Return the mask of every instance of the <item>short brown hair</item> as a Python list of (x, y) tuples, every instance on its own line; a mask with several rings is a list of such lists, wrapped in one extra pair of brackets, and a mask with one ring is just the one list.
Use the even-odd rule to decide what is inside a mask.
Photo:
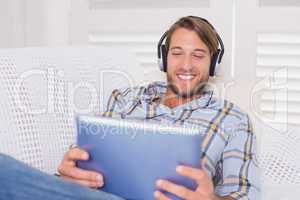
[(207, 46), (209, 50), (211, 55), (212, 55), (217, 52), (219, 44), (216, 31), (214, 29), (205, 19), (199, 17), (193, 16), (187, 16), (181, 18), (171, 26), (168, 32), (166, 40), (166, 47), (167, 51), (169, 50), (172, 34), (179, 28), (184, 28), (193, 31), (195, 31), (199, 37)]

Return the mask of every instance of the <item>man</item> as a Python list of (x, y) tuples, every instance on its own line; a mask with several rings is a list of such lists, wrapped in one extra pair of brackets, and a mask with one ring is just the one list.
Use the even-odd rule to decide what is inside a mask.
[[(166, 33), (166, 44), (159, 47), (162, 64), (161, 69), (167, 73), (167, 83), (153, 83), (145, 87), (129, 88), (121, 91), (116, 89), (112, 94), (108, 103), (107, 110), (104, 115), (110, 117), (128, 118), (132, 117), (190, 126), (198, 126), (205, 134), (204, 140), (199, 149), (203, 153), (201, 158), (202, 170), (179, 165), (176, 170), (180, 175), (185, 176), (195, 181), (198, 185), (197, 189), (193, 191), (165, 180), (157, 180), (156, 184), (157, 190), (153, 194), (155, 199), (162, 200), (170, 199), (160, 191), (167, 191), (187, 200), (207, 200), (258, 199), (258, 187), (257, 166), (255, 160), (255, 139), (248, 116), (231, 103), (225, 100), (218, 100), (212, 97), (212, 92), (207, 89), (206, 84), (215, 67), (216, 62), (220, 60), (222, 51), (218, 48), (220, 44), (220, 39), (212, 26), (205, 19), (190, 16), (179, 19)], [(61, 177), (68, 181), (63, 181), (56, 177), (49, 177), (42, 173), (25, 167), (21, 164), (6, 157), (0, 156), (0, 164), (12, 162), (16, 169), (7, 167), (0, 171), (0, 178), (9, 180), (11, 184), (6, 184), (5, 189), (0, 190), (0, 198), (18, 199), (22, 196), (50, 197), (54, 200), (67, 199), (122, 199), (115, 196), (88, 188), (101, 188), (105, 183), (102, 174), (77, 168), (76, 161), (89, 159), (88, 153), (77, 147), (73, 147), (66, 153), (58, 169)], [(7, 177), (7, 174), (18, 173), (22, 184), (15, 186), (23, 188), (21, 191), (22, 195), (16, 196), (12, 187), (17, 175)], [(31, 180), (36, 180), (35, 184), (28, 184)], [(78, 185), (88, 186), (83, 187)]]
[[(166, 44), (159, 49), (161, 57), (166, 56), (162, 62), (162, 70), (167, 72), (167, 83), (154, 83), (145, 87), (129, 88), (122, 91), (116, 89), (110, 98), (105, 116), (126, 118), (135, 117), (170, 123), (197, 126), (205, 131), (205, 138), (201, 148), (203, 155), (201, 159), (204, 170), (196, 169), (184, 166), (178, 166), (176, 170), (179, 174), (190, 178), (200, 185), (193, 191), (165, 180), (158, 180), (156, 184), (158, 189), (154, 194), (155, 199), (164, 200), (169, 199), (160, 191), (167, 191), (187, 200), (218, 200), (241, 199), (258, 199), (258, 181), (257, 166), (255, 160), (255, 139), (248, 116), (231, 103), (225, 100), (219, 100), (212, 98), (212, 91), (207, 91), (206, 84), (222, 53), (219, 48), (220, 39), (214, 28), (204, 19), (198, 17), (190, 16), (179, 19), (166, 33)], [(104, 183), (103, 175), (83, 170), (76, 167), (76, 160), (88, 160), (88, 153), (78, 148), (74, 148), (67, 152), (59, 168), (60, 175), (65, 179), (93, 188), (101, 188)]]

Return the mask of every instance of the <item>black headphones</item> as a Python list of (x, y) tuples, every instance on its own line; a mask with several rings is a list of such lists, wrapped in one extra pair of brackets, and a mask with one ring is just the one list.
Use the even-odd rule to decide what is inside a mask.
[[(219, 45), (219, 47), (216, 52), (212, 55), (210, 68), (209, 73), (210, 76), (214, 76), (215, 74), (217, 64), (220, 64), (225, 51), (223, 42), (221, 38), (215, 29), (209, 21), (203, 18), (195, 16), (190, 16), (188, 17), (199, 19), (203, 21), (209, 25), (214, 31), (216, 35)], [(167, 49), (165, 44), (164, 44), (166, 37), (167, 39), (168, 33), (170, 31), (166, 31), (162, 36), (159, 41), (158, 46), (158, 59), (160, 70), (164, 72), (167, 72), (167, 59), (168, 49)]]

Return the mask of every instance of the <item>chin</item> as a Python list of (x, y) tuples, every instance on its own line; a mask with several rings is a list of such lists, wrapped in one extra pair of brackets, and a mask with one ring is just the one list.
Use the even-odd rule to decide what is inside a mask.
[(201, 80), (201, 77), (196, 77), (192, 80), (188, 81), (184, 80), (182, 80), (175, 75), (173, 76), (167, 76), (168, 84), (170, 88), (173, 92), (175, 94), (180, 98), (192, 98), (199, 95), (204, 87), (205, 83), (207, 83), (207, 81), (203, 80)]
[(171, 88), (174, 94), (175, 94), (180, 98), (192, 98), (197, 95), (199, 94), (199, 88), (195, 87), (190, 88), (182, 87), (178, 87), (177, 85), (173, 85), (172, 87), (171, 85)]

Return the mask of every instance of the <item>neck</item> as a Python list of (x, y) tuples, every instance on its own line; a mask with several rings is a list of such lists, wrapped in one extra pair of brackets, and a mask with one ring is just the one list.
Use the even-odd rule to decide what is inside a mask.
[(169, 88), (168, 87), (165, 96), (163, 98), (162, 103), (166, 106), (170, 108), (173, 108), (178, 106), (181, 105), (185, 104), (192, 101), (193, 100), (200, 97), (201, 95), (202, 94), (194, 95), (190, 97), (184, 98), (186, 97), (182, 97), (176, 94)]

